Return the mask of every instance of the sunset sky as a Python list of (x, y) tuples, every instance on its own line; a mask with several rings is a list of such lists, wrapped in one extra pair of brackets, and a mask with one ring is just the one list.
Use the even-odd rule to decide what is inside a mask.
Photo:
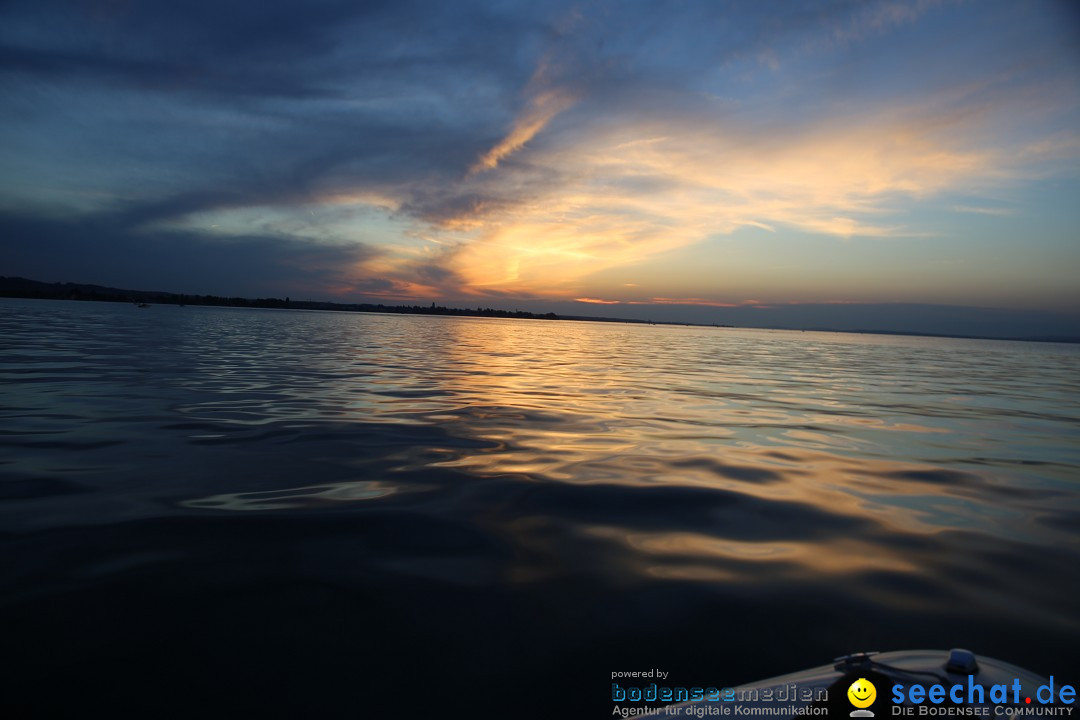
[(1080, 331), (1080, 7), (1074, 2), (643, 2), (268, 2), (255, 0), (163, 2), (17, 0), (0, 5), (0, 275), (191, 293), (492, 306), (578, 314), (721, 322), (770, 312), (805, 315), (803, 325), (838, 326), (844, 313), (902, 303), (912, 329), (947, 305), (998, 309)]

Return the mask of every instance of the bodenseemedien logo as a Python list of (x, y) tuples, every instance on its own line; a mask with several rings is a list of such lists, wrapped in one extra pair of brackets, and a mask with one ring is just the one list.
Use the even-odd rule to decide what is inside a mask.
[(877, 695), (875, 686), (871, 682), (864, 678), (859, 678), (849, 686), (847, 693), (848, 698), (850, 702), (856, 709), (850, 713), (850, 717), (874, 717), (874, 713), (866, 709), (874, 703)]

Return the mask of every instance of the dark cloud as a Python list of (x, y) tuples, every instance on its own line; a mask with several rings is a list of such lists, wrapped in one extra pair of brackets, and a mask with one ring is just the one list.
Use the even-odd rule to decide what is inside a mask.
[(370, 295), (378, 297), (390, 297), (406, 293), (408, 289), (407, 285), (401, 282), (386, 278), (375, 277), (350, 282), (348, 286), (351, 292), (362, 295)]
[[(131, 197), (132, 180), (118, 179), (116, 188), (99, 186), (108, 166), (121, 161), (132, 177), (161, 169), (160, 190), (139, 192), (120, 209), (133, 225), (209, 209), (304, 202), (323, 192), (406, 185), (405, 194), (448, 185), (458, 179), (476, 156), (497, 139), (515, 110), (514, 97), (534, 70), (533, 40), (548, 33), (541, 8), (533, 12), (493, 8), (483, 3), (343, 2), (266, 3), (243, 0), (228, 2), (67, 3), (13, 2), (0, 7), (0, 83), (12, 104), (0, 113), (0, 127), (13, 154), (24, 157), (54, 185), (98, 185), (94, 189)], [(28, 148), (24, 138), (52, 137), (51, 146)]]
[[(685, 55), (694, 53), (696, 73), (769, 42), (783, 28), (845, 11), (846, 3), (815, 4), (812, 11), (783, 5), (785, 12), (741, 13), (735, 30), (725, 4), (654, 4), (590, 3), (582, 11), (570, 1), (514, 8), (481, 2), (458, 3), (324, 0), (304, 3), (201, 0), (186, 2), (64, 2), (57, 0), (25, 0), (0, 7), (0, 73), (12, 98), (34, 104), (33, 91), (47, 85), (54, 93), (96, 96), (63, 122), (65, 101), (41, 129), (64, 143), (77, 132), (84, 163), (122, 157), (129, 162), (186, 164), (192, 173), (187, 185), (131, 210), (133, 223), (209, 208), (292, 202), (327, 187), (404, 184), (405, 211), (436, 221), (481, 207), (519, 201), (496, 188), (481, 186), (459, 193), (447, 193), (477, 157), (499, 140), (528, 99), (526, 90), (541, 66), (546, 85), (570, 87), (594, 113), (601, 106), (617, 111), (643, 99), (669, 109), (677, 96), (664, 90), (691, 82)], [(108, 115), (120, 102), (126, 103), (123, 122)], [(223, 129), (218, 114), (233, 113), (233, 129)], [(553, 179), (531, 176), (530, 181), (542, 186)]]
[[(514, 44), (524, 30), (542, 31), (542, 25), (519, 13), (498, 13), (479, 3), (433, 3), (381, 0), (320, 0), (295, 2), (192, 0), (188, 2), (41, 2), (10, 2), (0, 9), (0, 22), (8, 27), (0, 36), (0, 67), (5, 71), (62, 79), (82, 78), (165, 92), (190, 91), (236, 95), (262, 95), (270, 97), (351, 96), (350, 90), (395, 88), (420, 66), (437, 77), (469, 67), (506, 80), (519, 70)], [(413, 77), (413, 81), (426, 85), (428, 79)]]
[(454, 187), (446, 187), (441, 190), (437, 188), (422, 188), (415, 191), (401, 209), (403, 213), (417, 217), (436, 224), (444, 224), (463, 218), (478, 218), (522, 201), (520, 196), (502, 197), (497, 187), (487, 188), (483, 191), (475, 190), (460, 190)]
[(422, 264), (414, 267), (417, 276), (434, 284), (442, 284), (452, 280), (457, 280), (455, 273), (450, 269), (436, 265), (430, 264)]
[[(21, 0), (0, 6), (0, 77), (16, 104), (41, 107), (43, 95), (54, 99), (49, 110), (20, 121), (55, 137), (57, 153), (71, 150), (58, 174), (89, 177), (83, 184), (97, 184), (102, 167), (119, 160), (148, 174), (155, 168), (184, 168), (165, 188), (112, 207), (132, 227), (206, 210), (308, 202), (322, 193), (392, 188), (404, 213), (437, 224), (529, 201), (561, 180), (532, 167), (515, 186), (497, 185), (488, 177), (461, 183), (469, 167), (505, 134), (535, 85), (564, 88), (580, 99), (577, 119), (674, 106), (688, 101), (677, 92), (714, 67), (757, 52), (804, 24), (832, 22), (853, 12), (850, 2), (783, 4), (750, 13), (725, 3), (542, 3), (519, 8), (484, 2), (439, 3), (416, 0), (322, 0), (306, 2), (192, 0), (188, 2), (68, 2), (61, 0)], [(52, 154), (38, 167), (59, 162)], [(68, 98), (81, 98), (75, 110)]]
[(311, 295), (324, 298), (328, 286), (352, 283), (357, 267), (377, 254), (373, 248), (359, 244), (340, 246), (284, 237), (248, 236), (222, 240), (192, 232), (140, 233), (109, 223), (109, 218), (53, 220), (4, 213), (0, 215), (0, 234), (5, 240), (0, 259), (3, 274), (51, 282), (82, 282), (117, 287), (201, 294), (256, 296)]

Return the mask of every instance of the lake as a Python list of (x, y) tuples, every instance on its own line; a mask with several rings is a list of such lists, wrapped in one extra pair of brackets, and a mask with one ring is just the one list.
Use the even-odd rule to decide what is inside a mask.
[(453, 717), (463, 708), (480, 717), (609, 717), (611, 672), (662, 667), (676, 683), (728, 686), (817, 665), (851, 651), (964, 647), (1062, 679), (1080, 670), (1080, 346), (1015, 342), (580, 322), (0, 300), (0, 543), (6, 681), (0, 705), (10, 717), (125, 715), (152, 717)]

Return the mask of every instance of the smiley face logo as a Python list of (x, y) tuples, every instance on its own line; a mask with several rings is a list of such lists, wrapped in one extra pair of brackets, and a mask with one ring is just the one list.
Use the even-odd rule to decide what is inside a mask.
[(858, 708), (866, 708), (873, 704), (876, 698), (876, 689), (873, 684), (864, 678), (860, 678), (850, 685), (847, 692), (848, 698), (852, 705)]

